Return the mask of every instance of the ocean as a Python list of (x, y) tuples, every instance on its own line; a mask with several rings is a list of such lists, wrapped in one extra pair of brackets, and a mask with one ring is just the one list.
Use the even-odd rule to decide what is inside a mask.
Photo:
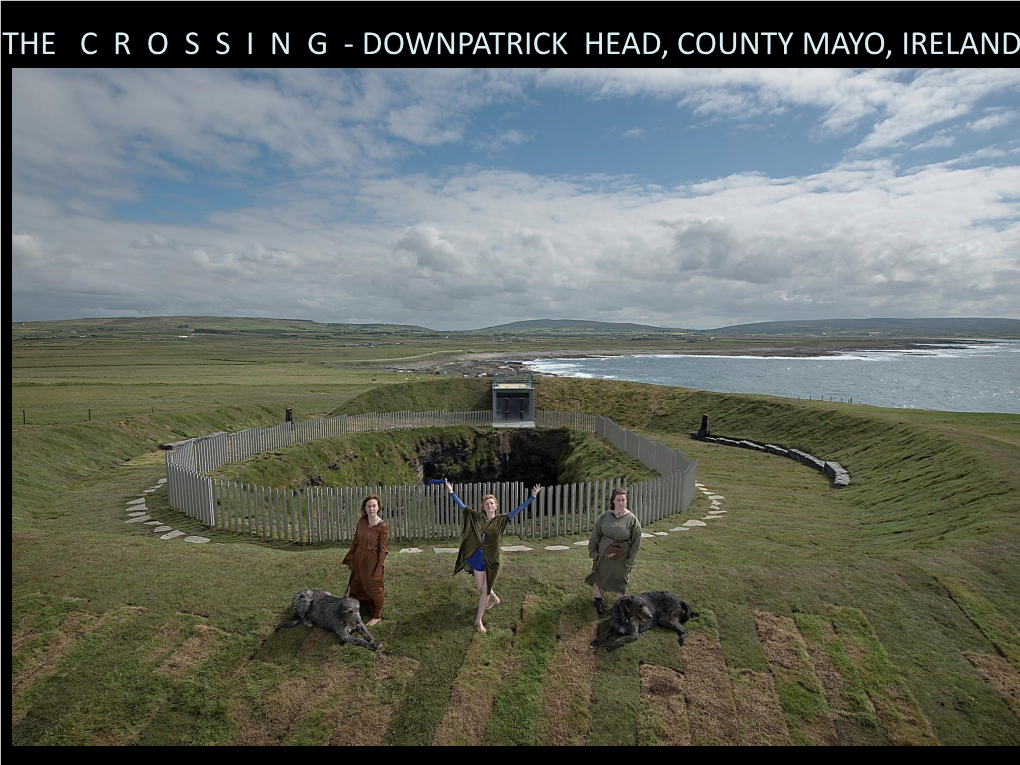
[(1020, 341), (974, 341), (963, 344), (929, 344), (910, 350), (856, 351), (832, 356), (781, 357), (663, 354), (536, 359), (528, 364), (535, 371), (573, 377), (624, 380), (721, 392), (756, 393), (795, 398), (846, 401), (885, 407), (973, 412), (1020, 413)]

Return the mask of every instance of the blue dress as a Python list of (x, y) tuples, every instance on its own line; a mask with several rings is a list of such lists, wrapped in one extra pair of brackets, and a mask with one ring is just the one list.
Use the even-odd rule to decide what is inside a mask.
[[(484, 572), (485, 568), (484, 561), (483, 550), (480, 546), (477, 551), (465, 561), (473, 570)], [(524, 502), (508, 514), (509, 519), (511, 520), (531, 503), (535, 497), (530, 496)], [(461, 509), (464, 510), (466, 506), (456, 494), (452, 492), (451, 496)], [(482, 539), (484, 540), (484, 533)]]

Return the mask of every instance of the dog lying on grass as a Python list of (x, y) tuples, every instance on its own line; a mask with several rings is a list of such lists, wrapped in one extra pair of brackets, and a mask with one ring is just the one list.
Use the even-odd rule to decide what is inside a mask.
[(614, 635), (622, 636), (605, 647), (606, 652), (611, 651), (637, 639), (639, 634), (648, 630), (657, 624), (674, 630), (679, 634), (678, 643), (683, 646), (688, 631), (682, 625), (691, 618), (692, 610), (688, 604), (669, 592), (655, 591), (621, 597), (614, 605), (611, 614), (609, 627), (605, 632), (590, 643), (590, 647), (595, 649)]
[[(275, 630), (293, 627), (302, 622), (306, 626), (317, 626), (336, 633), (342, 645), (349, 642), (373, 651), (378, 651), (382, 645), (370, 633), (362, 622), (359, 601), (350, 597), (338, 598), (325, 591), (309, 589), (304, 589), (296, 593), (292, 601), (293, 621), (279, 626)], [(352, 632), (361, 633), (368, 641), (355, 636)]]

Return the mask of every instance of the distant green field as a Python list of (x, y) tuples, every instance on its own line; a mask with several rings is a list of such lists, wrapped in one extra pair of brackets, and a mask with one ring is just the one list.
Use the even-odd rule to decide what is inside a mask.
[(401, 360), (441, 359), (455, 354), (501, 352), (527, 359), (546, 351), (755, 350), (775, 348), (777, 342), (817, 352), (845, 347), (880, 347), (902, 341), (879, 337), (804, 337), (791, 340), (765, 337), (719, 337), (626, 332), (583, 332), (554, 329), (528, 331), (514, 339), (490, 333), (443, 333), (421, 328), (382, 325), (336, 325), (294, 320), (174, 317), (13, 323), (11, 426), (83, 422), (106, 419), (181, 411), (203, 411), (214, 407), (250, 403), (293, 407), (303, 415), (323, 414), (346, 400), (377, 385), (427, 379), (431, 374), (382, 372), (371, 368), (375, 364), (399, 365)]
[[(670, 530), (710, 509), (700, 492), (690, 514), (665, 519), (646, 531), (668, 533), (643, 540), (631, 588), (674, 590), (697, 611), (686, 646), (659, 628), (613, 654), (587, 652), (597, 626), (584, 576), (590, 563), (574, 538), (559, 539), (569, 550), (507, 554), (485, 637), (471, 631), (475, 592), (465, 576), (451, 577), (452, 557), (433, 553), (428, 539), (417, 556), (393, 552), (386, 565), (387, 607), (376, 633), (385, 647), (380, 655), (337, 646), (329, 635), (301, 627), (276, 633), (295, 589), (311, 586), (343, 591), (342, 549), (266, 543), (206, 529), (169, 508), (165, 488), (147, 496), (151, 517), (213, 541), (205, 546), (160, 539), (148, 527), (125, 523), (125, 503), (165, 474), (158, 442), (282, 421), (284, 406), (295, 406), (298, 418), (336, 412), (485, 406), (485, 381), (371, 371), (365, 361), (463, 349), (429, 337), (376, 348), (343, 346), (343, 341), (254, 334), (280, 325), (251, 320), (252, 333), (143, 340), (143, 333), (176, 330), (163, 320), (138, 320), (102, 338), (16, 340), (12, 346), (12, 739), (15, 744), (443, 743), (590, 744), (1019, 744), (1020, 728), (1015, 696), (1020, 640), (1020, 416), (904, 411), (593, 380), (540, 379), (538, 406), (602, 414), (698, 459), (698, 479), (722, 496), (727, 515), (686, 533)], [(854, 478), (851, 487), (835, 491), (818, 472), (780, 457), (690, 441), (702, 413), (711, 414), (713, 432), (793, 446), (844, 464)], [(203, 327), (234, 330), (236, 320), (204, 320)], [(54, 327), (24, 327), (43, 335)]]

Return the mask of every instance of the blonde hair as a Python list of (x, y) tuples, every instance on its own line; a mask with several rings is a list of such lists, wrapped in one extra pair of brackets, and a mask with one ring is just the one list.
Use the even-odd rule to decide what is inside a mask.
[(499, 503), (495, 495), (491, 494), (487, 494), (483, 496), (480, 505), (484, 506), (486, 500), (490, 498), (494, 501), (498, 512), (499, 507)]
[(360, 518), (367, 518), (366, 504), (369, 500), (376, 499), (378, 506), (378, 513), (381, 514), (383, 509), (380, 497), (375, 494), (370, 494), (363, 499), (360, 506)]

